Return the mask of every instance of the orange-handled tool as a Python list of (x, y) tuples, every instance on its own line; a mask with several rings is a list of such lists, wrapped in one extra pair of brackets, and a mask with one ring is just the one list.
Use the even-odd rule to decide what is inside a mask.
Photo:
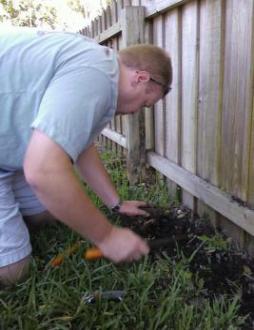
[[(188, 236), (184, 234), (182, 236), (180, 233), (180, 235), (169, 237), (171, 238), (165, 238), (152, 240), (148, 240), (147, 243), (151, 250), (152, 249), (159, 249), (166, 246), (181, 240), (188, 239)], [(93, 247), (85, 251), (83, 258), (87, 260), (95, 260), (104, 257), (103, 253), (102, 252), (99, 248)]]
[(85, 251), (84, 255), (84, 259), (89, 260), (95, 260), (103, 257), (103, 253), (102, 252), (99, 248), (93, 247)]

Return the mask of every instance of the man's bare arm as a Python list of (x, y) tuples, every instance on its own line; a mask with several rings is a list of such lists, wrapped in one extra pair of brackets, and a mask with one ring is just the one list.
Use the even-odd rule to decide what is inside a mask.
[(111, 230), (112, 226), (93, 204), (84, 192), (79, 182), (75, 176), (72, 164), (68, 156), (59, 145), (55, 143), (44, 134), (36, 130), (32, 137), (25, 157), (24, 168), (26, 179), (35, 191), (37, 195), (42, 202), (52, 214), (66, 224), (86, 237), (89, 237), (92, 241), (97, 242), (101, 241)]
[(103, 201), (109, 208), (117, 204), (119, 200), (119, 197), (110, 177), (107, 172), (100, 158), (96, 148), (94, 145), (92, 145), (80, 155), (77, 162), (77, 166), (79, 170), (82, 177), (86, 182), (93, 190)]
[[(103, 201), (106, 205), (110, 208), (118, 204), (120, 199), (115, 187), (102, 162), (95, 146), (93, 144), (79, 156), (77, 163), (78, 168), (82, 177), (89, 185), (93, 190)], [(146, 215), (148, 214), (138, 207), (143, 206), (147, 204), (142, 201), (123, 201), (122, 206), (121, 204), (120, 212), (130, 215)]]
[(144, 241), (129, 230), (112, 226), (103, 214), (97, 209), (86, 195), (74, 173), (72, 164), (68, 156), (59, 145), (54, 142), (43, 133), (35, 129), (31, 138), (24, 161), (24, 170), (27, 181), (31, 185), (38, 197), (45, 206), (55, 217), (99, 246), (103, 251), (105, 256), (116, 262), (138, 258), (142, 255), (148, 253), (148, 248)]

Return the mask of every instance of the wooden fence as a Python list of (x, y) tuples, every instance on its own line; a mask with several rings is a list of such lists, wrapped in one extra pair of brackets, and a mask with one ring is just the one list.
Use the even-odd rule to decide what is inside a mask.
[(127, 150), (129, 162), (130, 180), (135, 181), (138, 175), (137, 168), (144, 161), (168, 178), (171, 191), (181, 187), (182, 193), (182, 202), (199, 214), (208, 213), (215, 225), (223, 228), (225, 232), (237, 239), (239, 243), (250, 251), (254, 251), (254, 115), (254, 0), (140, 0), (138, 1), (112, 1), (112, 5), (105, 10), (101, 16), (93, 21), (90, 27), (85, 28), (82, 33), (95, 39), (100, 43), (113, 47), (117, 50), (132, 44), (143, 42), (150, 43), (163, 47), (171, 54), (173, 66), (173, 80), (172, 91), (152, 109), (146, 109), (140, 114), (114, 119), (109, 127), (103, 131), (102, 140), (114, 148)]

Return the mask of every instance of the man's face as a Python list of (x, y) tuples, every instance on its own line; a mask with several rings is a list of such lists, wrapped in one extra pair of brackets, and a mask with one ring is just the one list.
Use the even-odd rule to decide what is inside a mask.
[(164, 93), (162, 86), (159, 85), (150, 80), (150, 74), (145, 71), (136, 71), (131, 73), (129, 77), (129, 85), (125, 84), (125, 88), (123, 93), (122, 93), (120, 98), (120, 102), (118, 102), (117, 114), (126, 114), (135, 113), (139, 111), (143, 107), (150, 107), (154, 105), (157, 101), (163, 97)]

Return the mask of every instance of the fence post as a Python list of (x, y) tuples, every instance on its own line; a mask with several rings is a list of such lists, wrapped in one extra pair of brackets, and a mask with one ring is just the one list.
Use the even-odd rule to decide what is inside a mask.
[[(127, 124), (127, 138), (126, 136), (127, 144), (127, 162), (128, 178), (130, 183), (133, 184), (137, 182), (141, 174), (142, 169), (142, 165), (144, 165), (145, 159), (145, 151), (144, 114), (143, 110), (138, 113), (128, 115)], [(132, 7), (128, 6), (122, 9), (121, 16), (122, 36), (123, 40), (122, 44), (124, 48), (135, 44), (144, 43), (144, 27), (145, 11), (145, 7), (139, 6)]]

